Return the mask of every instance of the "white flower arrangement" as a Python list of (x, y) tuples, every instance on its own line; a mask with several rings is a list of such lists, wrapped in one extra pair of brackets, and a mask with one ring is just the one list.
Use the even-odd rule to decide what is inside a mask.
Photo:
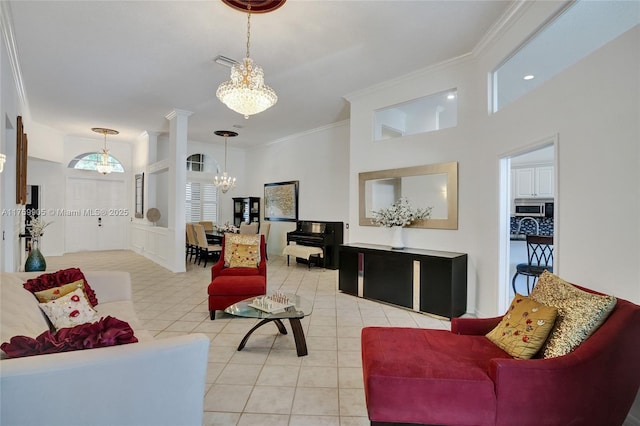
[(27, 231), (28, 231), (32, 238), (39, 238), (43, 233), (44, 229), (48, 226), (54, 222), (46, 222), (38, 217), (30, 216), (30, 223), (27, 227)]
[(391, 227), (398, 226), (403, 227), (409, 225), (419, 219), (429, 219), (433, 207), (421, 208), (414, 209), (408, 199), (403, 197), (390, 206), (386, 208), (376, 211), (372, 211), (373, 217), (372, 222), (378, 226), (387, 227)]
[(238, 233), (239, 229), (235, 226), (229, 222), (228, 221), (223, 224), (224, 225), (218, 225), (216, 229), (220, 232), (227, 233)]

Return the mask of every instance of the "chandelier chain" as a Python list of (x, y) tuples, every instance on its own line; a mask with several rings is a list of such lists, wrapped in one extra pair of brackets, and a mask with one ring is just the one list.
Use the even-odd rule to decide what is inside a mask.
[(249, 0), (247, 7), (248, 14), (247, 15), (247, 31), (246, 52), (246, 58), (250, 58), (250, 41), (251, 13), (251, 5)]
[(228, 136), (226, 134), (225, 136), (225, 159), (224, 168), (224, 172), (227, 172), (227, 140)]

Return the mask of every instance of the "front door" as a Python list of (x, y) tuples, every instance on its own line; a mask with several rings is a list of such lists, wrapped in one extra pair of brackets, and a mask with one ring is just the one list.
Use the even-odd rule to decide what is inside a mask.
[(121, 249), (126, 248), (125, 243), (126, 227), (129, 214), (126, 202), (125, 187), (124, 181), (75, 178), (68, 178), (67, 185), (65, 220), (65, 252), (71, 252)]

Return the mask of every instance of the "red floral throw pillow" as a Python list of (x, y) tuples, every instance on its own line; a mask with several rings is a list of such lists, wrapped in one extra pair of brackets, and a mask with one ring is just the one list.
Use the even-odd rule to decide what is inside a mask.
[(84, 290), (88, 300), (92, 307), (98, 306), (98, 300), (93, 289), (89, 285), (84, 275), (79, 268), (70, 268), (52, 273), (44, 274), (32, 279), (27, 280), (23, 287), (32, 293), (49, 289), (74, 282), (81, 279), (84, 281)]
[(111, 346), (138, 342), (131, 327), (128, 323), (112, 317), (107, 316), (94, 323), (85, 323), (69, 328), (61, 328), (55, 334), (47, 330), (34, 339), (26, 336), (13, 336), (9, 342), (4, 342), (0, 347), (10, 358), (14, 358), (37, 355)]

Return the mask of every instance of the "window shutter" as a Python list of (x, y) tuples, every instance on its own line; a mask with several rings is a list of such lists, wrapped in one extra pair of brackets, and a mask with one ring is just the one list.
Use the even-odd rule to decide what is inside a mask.
[(187, 223), (192, 222), (204, 221), (202, 220), (217, 222), (217, 189), (213, 184), (196, 182), (186, 182), (185, 216)]
[(213, 221), (215, 224), (217, 221), (217, 191), (216, 187), (212, 184), (202, 184), (202, 220)]

